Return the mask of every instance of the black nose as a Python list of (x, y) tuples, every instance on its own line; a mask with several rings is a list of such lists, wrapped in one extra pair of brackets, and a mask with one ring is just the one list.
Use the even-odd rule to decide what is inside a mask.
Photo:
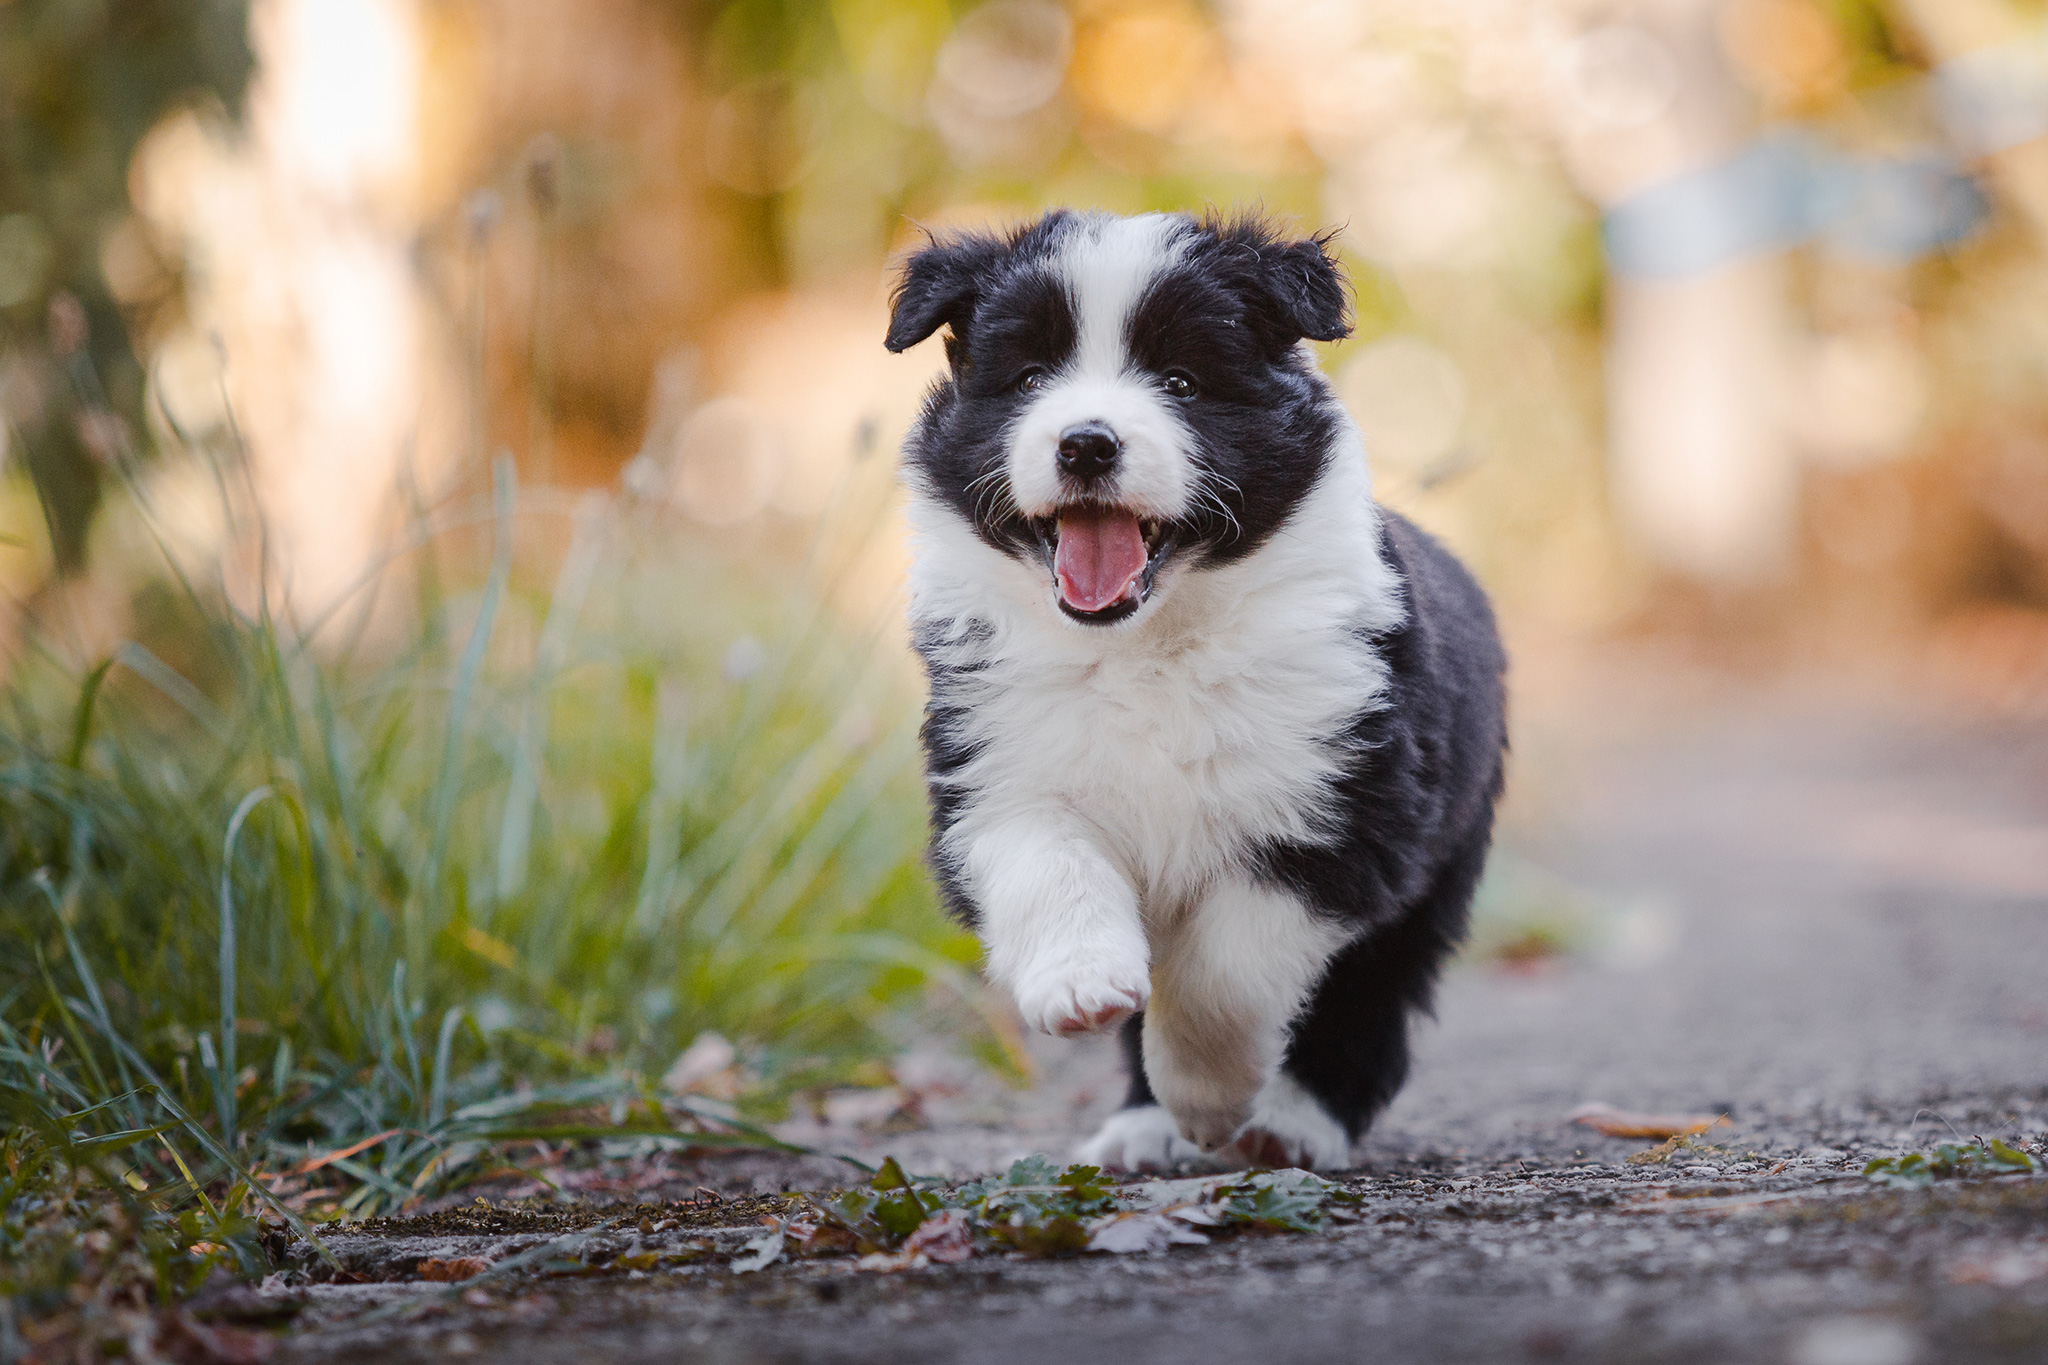
[(1120, 453), (1120, 442), (1110, 429), (1096, 421), (1074, 425), (1062, 433), (1057, 448), (1057, 463), (1063, 472), (1078, 478), (1091, 479), (1103, 476), (1113, 469)]

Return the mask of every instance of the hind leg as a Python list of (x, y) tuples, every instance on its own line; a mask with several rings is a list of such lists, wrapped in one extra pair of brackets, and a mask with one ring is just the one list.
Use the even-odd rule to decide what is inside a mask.
[[(1336, 957), (1291, 1031), (1282, 1074), (1295, 1088), (1272, 1113), (1289, 1133), (1316, 1132), (1317, 1114), (1344, 1134), (1346, 1152), (1401, 1088), (1409, 1069), (1408, 1025), (1412, 1014), (1429, 1010), (1437, 971), (1464, 938), (1469, 905), (1484, 866), (1490, 831), (1484, 829), (1440, 874), (1430, 892), (1398, 921), (1351, 944)], [(1297, 1112), (1304, 1101), (1316, 1112), (1305, 1120)]]
[(1235, 1147), (1252, 1164), (1327, 1169), (1349, 1166), (1352, 1144), (1399, 1089), (1408, 1073), (1408, 1015), (1411, 1007), (1400, 982), (1385, 973), (1385, 945), (1368, 938), (1340, 956), (1292, 1031), (1281, 1071), (1262, 1093), (1251, 1120)]

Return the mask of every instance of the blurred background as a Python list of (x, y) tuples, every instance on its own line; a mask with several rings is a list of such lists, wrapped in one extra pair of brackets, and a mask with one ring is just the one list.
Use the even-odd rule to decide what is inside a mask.
[[(61, 598), (85, 654), (131, 630), (133, 574), (114, 464), (127, 458), (189, 555), (235, 555), (201, 467), (162, 456), (235, 425), (287, 596), (302, 611), (330, 604), (401, 521), (400, 475), (434, 499), (478, 484), (501, 449), (530, 484), (619, 490), (674, 505), (678, 534), (726, 546), (772, 576), (862, 452), (891, 454), (935, 359), (879, 350), (889, 260), (925, 230), (1015, 222), (1056, 203), (1124, 210), (1257, 205), (1305, 230), (1334, 225), (1357, 291), (1359, 330), (1325, 359), (1367, 432), (1382, 491), (1473, 558), (1520, 633), (1564, 640), (1665, 627), (1714, 652), (1930, 670), (1981, 702), (2024, 702), (2048, 681), (2048, 392), (2038, 331), (2048, 284), (2048, 49), (2037, 5), (2011, 0), (1231, 0), (1227, 3), (549, 0), (11, 0), (0, 13), (6, 151), (0, 165), (0, 365), (9, 639)], [(892, 554), (854, 596), (866, 607), (890, 593)]]
[[(1002, 1012), (971, 984), (972, 945), (940, 925), (918, 867), (917, 678), (900, 640), (893, 454), (940, 354), (882, 351), (891, 262), (927, 231), (1016, 223), (1054, 204), (1125, 211), (1255, 206), (1305, 232), (1332, 226), (1356, 291), (1357, 333), (1322, 358), (1365, 432), (1380, 492), (1462, 552), (1497, 597), (1516, 658), (1518, 775), (1489, 951), (1514, 964), (1570, 943), (1576, 894), (1515, 841), (1571, 797), (1553, 761), (1608, 701), (1669, 697), (1654, 675), (1897, 699), (1939, 716), (2039, 717), (2048, 701), (2048, 17), (2036, 0), (201, 0), (0, 0), (0, 661), (12, 705), (0, 909), (55, 961), (121, 961), (135, 984), (100, 1011), (232, 1131), (247, 1118), (232, 1039), (283, 1116), (317, 1053), (329, 1078), (384, 1066), (386, 1097), (321, 1121), (336, 1142), (411, 1104), (424, 1130), (450, 1113), (444, 1071), (482, 1093), (534, 1074), (612, 1068), (728, 1097), (839, 1084), (949, 1028), (998, 1066), (1029, 1068)], [(41, 969), (15, 952), (0, 967), (24, 991)], [(422, 1145), (401, 1181), (448, 1174)]]

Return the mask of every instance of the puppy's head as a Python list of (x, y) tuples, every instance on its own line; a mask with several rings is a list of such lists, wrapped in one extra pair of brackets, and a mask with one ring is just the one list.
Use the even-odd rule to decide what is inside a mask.
[(1007, 237), (972, 235), (936, 242), (909, 258), (899, 282), (886, 346), (898, 352), (945, 328), (950, 374), (936, 386), (905, 451), (914, 479), (997, 548), (1044, 572), (1052, 600), (1073, 620), (1102, 626), (1134, 618), (1161, 591), (1172, 567), (1199, 568), (1247, 555), (1275, 531), (1321, 473), (1333, 433), (1334, 403), (1300, 343), (1348, 334), (1345, 286), (1321, 239), (1287, 240), (1257, 220), (1200, 221), (1176, 214), (1121, 218), (1058, 211)]

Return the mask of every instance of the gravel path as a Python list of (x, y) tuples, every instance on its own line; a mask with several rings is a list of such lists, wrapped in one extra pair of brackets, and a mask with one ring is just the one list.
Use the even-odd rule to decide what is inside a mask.
[[(1932, 722), (1866, 702), (1850, 710), (1806, 698), (1689, 702), (1634, 696), (1528, 718), (1517, 739), (1522, 771), (1503, 840), (1513, 875), (1483, 928), (1543, 923), (1573, 950), (1516, 970), (1468, 961), (1449, 976), (1408, 1088), (1361, 1148), (1357, 1212), (1319, 1235), (1246, 1236), (1154, 1254), (1053, 1261), (985, 1258), (884, 1276), (827, 1259), (738, 1276), (719, 1263), (640, 1278), (506, 1281), (483, 1290), (377, 1283), (314, 1289), (282, 1354), (290, 1360), (722, 1361), (1155, 1361), (1762, 1360), (1821, 1365), (2048, 1359), (2048, 1176), (1880, 1191), (1858, 1174), (1865, 1160), (1975, 1134), (2038, 1141), (2048, 1132), (2048, 724)], [(1033, 1149), (1058, 1154), (1114, 1103), (1118, 1082), (1107, 1046), (1046, 1043), (1040, 1085), (1022, 1098), (977, 1091), (931, 1101), (932, 1129), (868, 1138), (843, 1129), (800, 1134), (930, 1171), (983, 1172)], [(1731, 1122), (1660, 1162), (1628, 1162), (1650, 1143), (1600, 1137), (1562, 1120), (1587, 1100), (1658, 1112), (1727, 1112)], [(819, 1183), (820, 1169), (745, 1157), (698, 1173), (727, 1192)]]

